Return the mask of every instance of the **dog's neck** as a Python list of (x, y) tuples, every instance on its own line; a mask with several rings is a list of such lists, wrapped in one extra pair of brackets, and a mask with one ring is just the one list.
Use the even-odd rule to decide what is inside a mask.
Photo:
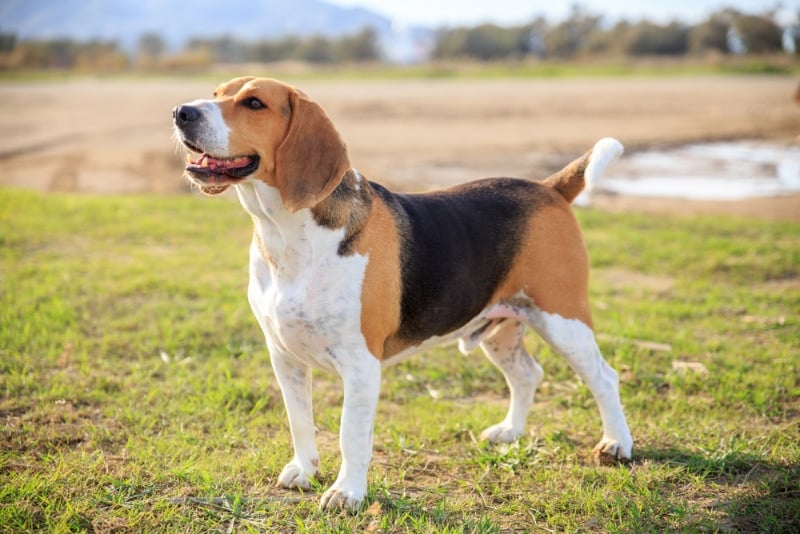
[(272, 268), (289, 275), (309, 267), (308, 263), (317, 258), (325, 258), (331, 255), (346, 256), (354, 253), (354, 244), (369, 215), (372, 204), (373, 191), (368, 181), (362, 178), (356, 170), (350, 169), (345, 174), (340, 184), (328, 197), (312, 208), (302, 209), (292, 213), (284, 205), (277, 189), (262, 182), (248, 181), (236, 185), (235, 189), (242, 206), (253, 218), (256, 235), (266, 261)]
[(346, 172), (337, 188), (326, 198), (311, 209), (315, 222), (321, 226), (332, 229), (344, 228), (344, 237), (337, 250), (337, 254), (341, 256), (352, 254), (356, 239), (365, 225), (371, 209), (374, 192), (369, 182), (360, 175), (357, 170), (351, 168)]

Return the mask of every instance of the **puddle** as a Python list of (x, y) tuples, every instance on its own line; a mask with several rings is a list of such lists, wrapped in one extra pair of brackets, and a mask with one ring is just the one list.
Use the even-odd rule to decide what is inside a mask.
[(596, 190), (619, 194), (647, 197), (732, 201), (758, 197), (780, 196), (800, 192), (800, 147), (756, 141), (739, 141), (695, 144), (668, 150), (639, 152), (624, 156), (610, 166), (607, 172), (595, 185)]

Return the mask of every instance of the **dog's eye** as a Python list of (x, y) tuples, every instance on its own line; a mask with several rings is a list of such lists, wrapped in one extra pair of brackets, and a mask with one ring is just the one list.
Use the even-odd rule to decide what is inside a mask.
[(250, 109), (255, 110), (262, 109), (266, 107), (264, 103), (255, 97), (251, 97), (244, 100), (243, 104)]

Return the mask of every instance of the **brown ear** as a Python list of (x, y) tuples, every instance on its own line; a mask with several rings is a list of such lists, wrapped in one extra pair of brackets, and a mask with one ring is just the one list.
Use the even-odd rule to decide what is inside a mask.
[(345, 143), (322, 108), (294, 89), (289, 96), (292, 113), (290, 124), (285, 138), (276, 151), (275, 164), (275, 180), (283, 202), (291, 213), (303, 208), (312, 207), (329, 195), (339, 184), (344, 174), (350, 165)]

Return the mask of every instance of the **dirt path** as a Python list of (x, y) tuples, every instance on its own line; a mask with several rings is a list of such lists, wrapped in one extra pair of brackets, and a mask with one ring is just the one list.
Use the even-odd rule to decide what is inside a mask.
[[(541, 177), (590, 147), (599, 138), (610, 134), (622, 140), (629, 152), (646, 147), (676, 145), (694, 141), (747, 138), (766, 138), (788, 143), (800, 132), (800, 109), (792, 99), (797, 81), (789, 77), (731, 77), (696, 77), (538, 80), (347, 81), (300, 83), (300, 87), (323, 104), (348, 143), (353, 163), (367, 176), (401, 190), (430, 189), (488, 175)], [(0, 84), (0, 160), (4, 166), (0, 184), (49, 190), (103, 193), (134, 192), (178, 192), (187, 190), (180, 176), (182, 164), (171, 136), (171, 110), (176, 104), (211, 95), (215, 82), (168, 80), (84, 80), (58, 83)], [(670, 202), (598, 197), (598, 204), (613, 209), (643, 209), (661, 211), (723, 211), (750, 215), (800, 219), (800, 199), (794, 197), (743, 202), (699, 204), (682, 201), (667, 209)]]

